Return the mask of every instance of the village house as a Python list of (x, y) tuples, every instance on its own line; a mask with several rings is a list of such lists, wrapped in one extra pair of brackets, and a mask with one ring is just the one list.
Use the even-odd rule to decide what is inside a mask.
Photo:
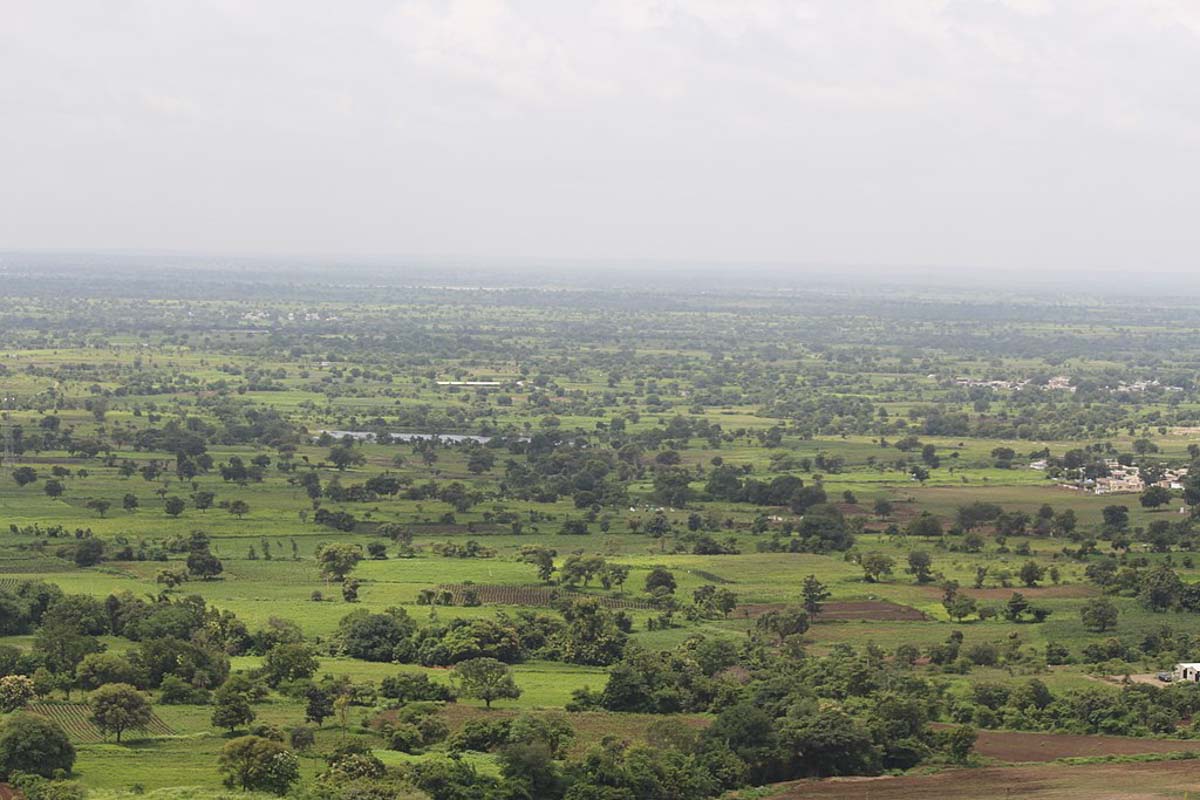
[(1182, 662), (1176, 664), (1173, 671), (1173, 680), (1177, 681), (1200, 682), (1200, 663), (1194, 662)]

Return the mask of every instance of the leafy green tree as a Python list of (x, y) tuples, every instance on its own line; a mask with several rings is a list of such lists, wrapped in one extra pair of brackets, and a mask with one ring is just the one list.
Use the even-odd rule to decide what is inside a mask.
[(12, 474), (13, 479), (19, 486), (23, 487), (38, 480), (38, 474), (34, 468), (26, 466), (22, 466), (15, 469)]
[(824, 583), (819, 581), (814, 574), (810, 574), (804, 579), (801, 589), (804, 608), (811, 618), (821, 613), (823, 602), (832, 595)]
[(924, 551), (911, 551), (907, 557), (908, 565), (907, 572), (913, 576), (918, 584), (929, 583), (932, 579), (932, 568), (933, 560), (931, 555)]
[(82, 689), (92, 690), (108, 684), (139, 684), (138, 670), (127, 658), (111, 653), (94, 653), (85, 656), (76, 669), (75, 674), (77, 682)]
[(6, 675), (0, 679), (0, 713), (10, 713), (22, 708), (32, 700), (36, 695), (34, 684), (30, 678), (24, 675)]
[(1020, 621), (1022, 617), (1031, 607), (1027, 599), (1020, 592), (1014, 592), (1004, 607), (1004, 617), (1010, 621), (1015, 622)]
[(949, 616), (957, 621), (961, 621), (977, 611), (977, 602), (968, 595), (958, 594), (948, 601), (944, 605)]
[(316, 557), (321, 576), (327, 581), (333, 581), (340, 582), (345, 580), (363, 558), (363, 552), (360, 546), (347, 543), (334, 543), (325, 545), (318, 550)]
[(1036, 587), (1038, 582), (1044, 577), (1044, 568), (1036, 562), (1032, 561), (1027, 561), (1022, 566), (1019, 572), (1019, 577), (1024, 585), (1031, 588)]
[(1089, 599), (1080, 610), (1081, 620), (1085, 627), (1096, 632), (1103, 632), (1116, 626), (1118, 617), (1118, 610), (1114, 603), (1106, 598), (1101, 597)]
[(238, 499), (230, 502), (227, 508), (228, 512), (240, 519), (250, 512), (250, 506), (245, 501)]
[(535, 545), (524, 545), (520, 550), (519, 561), (536, 565), (539, 581), (550, 582), (552, 575), (555, 570), (554, 559), (558, 554), (555, 550)]
[(645, 579), (644, 588), (647, 593), (652, 594), (672, 594), (676, 589), (676, 581), (674, 575), (669, 571), (662, 567), (655, 567), (650, 572)]
[(144, 695), (131, 685), (124, 683), (110, 683), (102, 686), (94, 691), (89, 699), (91, 719), (102, 732), (115, 734), (119, 744), (124, 730), (144, 728), (150, 721), (152, 714), (150, 704)]
[(69, 773), (75, 763), (76, 753), (66, 734), (58, 724), (44, 717), (21, 713), (11, 716), (0, 723), (0, 775), (8, 777), (16, 773), (26, 773), (49, 778), (60, 772)]
[(88, 509), (96, 512), (99, 517), (103, 518), (111, 507), (111, 502), (105, 499), (99, 498), (91, 498), (84, 504)]
[(455, 666), (454, 673), (459, 683), (459, 691), (462, 696), (480, 699), (485, 702), (486, 707), (490, 709), (492, 702), (498, 699), (517, 699), (522, 693), (514, 680), (511, 669), (502, 662), (492, 658), (480, 657), (461, 662)]
[(204, 511), (212, 507), (215, 500), (215, 493), (211, 491), (196, 491), (192, 496), (193, 505), (197, 510)]
[(164, 509), (165, 513), (172, 517), (179, 517), (186, 508), (186, 503), (182, 498), (175, 496), (170, 496), (164, 499)]
[(213, 579), (223, 571), (222, 561), (206, 549), (191, 552), (188, 556), (186, 562), (188, 573), (192, 576), (207, 581)]
[(906, 528), (906, 534), (910, 536), (931, 537), (939, 537), (943, 535), (943, 528), (940, 518), (928, 512), (922, 512), (919, 516), (913, 519)]
[(1161, 486), (1152, 485), (1143, 492), (1139, 499), (1140, 504), (1145, 508), (1153, 510), (1170, 503), (1172, 498), (1170, 490)]
[(769, 633), (777, 637), (781, 644), (788, 636), (801, 635), (809, 629), (809, 615), (804, 609), (797, 607), (789, 607), (784, 609), (774, 609), (767, 612), (756, 620), (756, 628), (761, 631)]
[(869, 552), (861, 556), (859, 564), (864, 573), (865, 580), (870, 583), (878, 582), (884, 577), (892, 574), (895, 564), (892, 558), (878, 552)]
[(1138, 595), (1138, 599), (1143, 606), (1153, 611), (1165, 611), (1177, 606), (1184, 590), (1183, 583), (1175, 571), (1165, 564), (1161, 564), (1141, 575)]
[(313, 722), (320, 726), (326, 718), (332, 717), (334, 713), (333, 698), (329, 693), (317, 686), (311, 686), (305, 694), (306, 702), (305, 721)]
[(299, 780), (299, 763), (295, 755), (282, 743), (258, 736), (244, 736), (229, 741), (222, 749), (217, 766), (223, 775), (225, 785), (248, 790), (269, 792), (282, 796)]
[(1110, 505), (1102, 508), (1102, 515), (1105, 526), (1114, 531), (1123, 531), (1128, 528), (1129, 516), (1128, 507), (1123, 505)]
[(253, 722), (256, 716), (246, 695), (242, 692), (228, 686), (223, 686), (213, 694), (214, 708), (211, 719), (213, 726), (228, 729), (231, 733), (239, 727)]
[(263, 677), (270, 686), (275, 687), (282, 683), (311, 678), (319, 668), (319, 662), (308, 646), (301, 643), (285, 643), (274, 646), (265, 656), (262, 668)]
[(952, 761), (960, 764), (966, 762), (976, 743), (977, 733), (973, 727), (966, 725), (959, 725), (945, 733), (945, 745), (946, 751)]
[(348, 445), (340, 445), (330, 449), (328, 459), (339, 471), (343, 471), (353, 466), (358, 466), (366, 463), (366, 458), (361, 452)]

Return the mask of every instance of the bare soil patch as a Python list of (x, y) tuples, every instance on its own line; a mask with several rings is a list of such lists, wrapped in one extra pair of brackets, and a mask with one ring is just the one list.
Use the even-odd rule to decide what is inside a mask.
[(1200, 742), (1191, 740), (1144, 739), (1129, 737), (994, 731), (980, 730), (974, 752), (983, 756), (1014, 763), (1050, 761), (1062, 758), (1081, 758), (1120, 755), (1137, 755), (1174, 752), (1200, 752)]
[(953, 770), (930, 775), (796, 782), (771, 797), (775, 800), (957, 800), (1010, 800), (1014, 798), (1031, 798), (1035, 800), (1161, 800), (1184, 797), (1186, 792), (1195, 793), (1200, 782), (1200, 760), (1139, 763), (1071, 765), (1046, 765)]

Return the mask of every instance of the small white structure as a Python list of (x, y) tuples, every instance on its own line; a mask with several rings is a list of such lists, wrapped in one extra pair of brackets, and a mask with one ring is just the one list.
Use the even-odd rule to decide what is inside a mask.
[(1176, 681), (1200, 682), (1200, 663), (1194, 662), (1184, 662), (1175, 664), (1173, 672), (1173, 679)]

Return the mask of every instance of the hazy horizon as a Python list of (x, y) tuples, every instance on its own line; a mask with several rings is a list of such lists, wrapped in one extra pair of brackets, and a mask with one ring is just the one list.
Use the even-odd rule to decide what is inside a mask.
[(83, 3), (9, 4), (0, 36), (0, 90), (7, 112), (0, 133), (0, 251), (359, 261), (543, 262), (564, 269), (618, 269), (613, 265), (710, 264), (783, 270), (1019, 271), (1039, 280), (1068, 280), (1075, 274), (1187, 276), (1200, 246), (1200, 229), (1189, 218), (1200, 197), (1200, 101), (1188, 84), (1200, 68), (1200, 8), (1178, 0), (1127, 3), (1074, 0), (871, 0), (865, 3), (681, 0), (629, 0), (585, 6), (533, 0), (373, 0), (348, 7), (318, 2)]

